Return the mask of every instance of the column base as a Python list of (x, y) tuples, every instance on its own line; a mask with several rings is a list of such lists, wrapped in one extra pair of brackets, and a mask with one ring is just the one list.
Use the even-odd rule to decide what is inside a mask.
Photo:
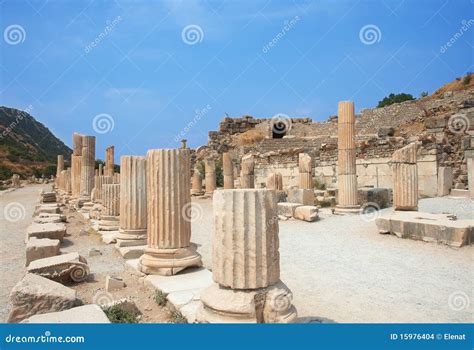
[(129, 230), (119, 228), (119, 232), (116, 237), (117, 242), (116, 245), (117, 248), (121, 247), (125, 247), (138, 246), (147, 245), (147, 233), (146, 229)]
[(187, 268), (194, 266), (198, 267), (202, 266), (201, 256), (196, 251), (196, 246), (192, 243), (189, 247), (170, 249), (162, 249), (146, 247), (144, 255), (141, 256), (138, 265), (138, 270), (146, 274), (169, 276), (174, 275)]
[(336, 205), (335, 211), (336, 213), (345, 214), (360, 214), (361, 212), (361, 207), (360, 205), (346, 206)]
[(293, 323), (297, 317), (297, 313), (296, 309), (292, 304), (292, 293), (284, 283), (280, 281), (266, 288), (251, 290), (235, 290), (221, 286), (215, 283), (206, 289), (201, 293), (201, 304), (196, 316), (196, 320), (201, 323)]
[(99, 221), (99, 230), (102, 231), (115, 231), (119, 230), (119, 217), (117, 216), (108, 216), (102, 215)]

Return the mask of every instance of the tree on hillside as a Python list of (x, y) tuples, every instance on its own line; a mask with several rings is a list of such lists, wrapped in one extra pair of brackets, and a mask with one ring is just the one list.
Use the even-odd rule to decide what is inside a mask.
[(378, 102), (377, 108), (388, 106), (395, 103), (400, 103), (406, 101), (415, 100), (415, 98), (410, 94), (403, 93), (397, 94), (391, 93), (382, 100)]

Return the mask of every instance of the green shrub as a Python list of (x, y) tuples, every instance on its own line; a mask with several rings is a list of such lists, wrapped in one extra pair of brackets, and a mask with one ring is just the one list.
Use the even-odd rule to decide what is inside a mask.
[(188, 323), (186, 318), (180, 313), (182, 312), (177, 311), (173, 311), (171, 317), (171, 322), (177, 324), (184, 324)]
[(314, 187), (318, 190), (326, 190), (326, 184), (322, 182), (317, 178), (315, 178), (314, 181)]
[(422, 92), (421, 91), (420, 98), (423, 98), (429, 96), (429, 93), (426, 91)]
[(137, 317), (135, 314), (125, 310), (116, 305), (114, 306), (108, 307), (103, 309), (104, 312), (112, 323), (138, 323)]
[(470, 83), (471, 79), (471, 73), (469, 72), (463, 79), (462, 83), (464, 84), (462, 85), (468, 85)]
[(166, 305), (166, 295), (161, 291), (156, 291), (154, 299), (157, 304), (157, 305), (162, 306)]
[(403, 93), (397, 94), (391, 93), (382, 100), (378, 102), (377, 108), (388, 106), (395, 103), (400, 103), (406, 101), (415, 100), (415, 98), (410, 94)]

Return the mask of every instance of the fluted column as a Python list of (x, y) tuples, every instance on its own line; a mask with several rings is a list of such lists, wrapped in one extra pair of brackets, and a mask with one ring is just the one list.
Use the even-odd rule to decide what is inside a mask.
[(104, 208), (101, 214), (99, 225), (99, 230), (114, 231), (119, 229), (120, 202), (120, 184), (104, 184), (103, 187), (103, 202)]
[(282, 176), (280, 173), (275, 172), (268, 174), (268, 175), (266, 179), (266, 188), (272, 190), (283, 191)]
[(206, 194), (211, 194), (215, 191), (216, 187), (216, 176), (215, 161), (211, 159), (206, 159), (205, 161), (204, 159), (205, 169), (205, 188)]
[(101, 203), (103, 203), (104, 192), (103, 187), (104, 185), (109, 184), (114, 184), (113, 177), (109, 176), (99, 176), (98, 178), (95, 186), (96, 190), (95, 196), (96, 202)]
[(121, 176), (120, 181), (120, 222), (119, 234), (117, 236), (117, 247), (145, 245), (147, 242), (147, 203), (146, 177), (146, 158), (141, 156), (122, 156), (120, 159)]
[(114, 146), (112, 145), (113, 146), (109, 146), (106, 148), (106, 152), (105, 171), (105, 176), (113, 176), (114, 174)]
[(80, 188), (81, 196), (90, 197), (91, 192), (94, 186), (95, 166), (95, 136), (83, 136), (82, 141), (82, 148), (81, 179)]
[(277, 204), (276, 191), (264, 189), (236, 189), (216, 191), (213, 198), (214, 224), (214, 231), (212, 245), (212, 276), (215, 283), (201, 293), (202, 306), (198, 312), (197, 319), (201, 322), (231, 323), (250, 322), (270, 323), (277, 322), (293, 322), (296, 317), (296, 310), (291, 303), (291, 292), (280, 280), (280, 269)]
[(73, 153), (71, 157), (71, 181), (72, 197), (76, 197), (80, 196), (81, 170), (82, 172), (82, 141), (83, 135), (77, 133), (73, 133)]
[(192, 183), (191, 194), (194, 195), (201, 195), (203, 194), (202, 187), (202, 179), (200, 174), (198, 170), (196, 169), (195, 168), (192, 178)]
[(354, 103), (350, 101), (340, 101), (338, 107), (338, 204), (336, 207), (336, 212), (359, 212), (357, 185), (356, 164), (355, 128), (355, 118)]
[(247, 155), (243, 157), (242, 156), (241, 166), (240, 181), (240, 185), (242, 189), (250, 188), (254, 188), (254, 157), (251, 155)]
[(391, 160), (391, 164), (393, 173), (393, 205), (395, 210), (417, 210), (418, 198), (418, 184), (417, 161), (417, 147), (416, 143), (412, 143), (394, 152)]
[(147, 201), (147, 228), (148, 246), (145, 250), (145, 254), (140, 257), (139, 268), (142, 272), (149, 274), (173, 275), (188, 267), (201, 265), (201, 257), (196, 252), (195, 246), (190, 243), (191, 233), (191, 223), (189, 211), (191, 210), (190, 187), (190, 154), (188, 149), (160, 149), (148, 151), (146, 161)]
[(64, 191), (69, 194), (71, 194), (72, 190), (71, 175), (71, 168), (67, 168), (65, 176), (65, 180)]
[(226, 152), (227, 153), (223, 153), (222, 160), (223, 167), (224, 185), (224, 189), (233, 189), (234, 187), (233, 165), (232, 157), (231, 157), (230, 153)]
[(314, 188), (312, 176), (312, 160), (311, 156), (305, 153), (300, 153), (299, 156), (299, 188), (302, 189), (312, 189)]

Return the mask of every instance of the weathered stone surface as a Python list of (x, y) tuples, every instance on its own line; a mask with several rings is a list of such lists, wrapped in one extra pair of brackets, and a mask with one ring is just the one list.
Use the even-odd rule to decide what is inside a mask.
[(56, 204), (42, 204), (38, 206), (37, 206), (35, 210), (35, 215), (44, 214), (59, 214), (61, 210), (60, 211), (60, 207)]
[(255, 187), (254, 180), (254, 174), (255, 160), (253, 155), (244, 155), (246, 156), (242, 157), (241, 163), (240, 182), (240, 187), (243, 189), (250, 189)]
[(299, 156), (299, 188), (302, 189), (313, 189), (314, 187), (312, 176), (312, 160), (311, 156), (305, 153), (300, 153)]
[(91, 192), (94, 186), (95, 166), (95, 144), (96, 140), (95, 136), (82, 136), (82, 150), (81, 171), (80, 192), (81, 196), (90, 197)]
[(211, 159), (206, 159), (204, 160), (205, 168), (205, 190), (206, 194), (212, 194), (216, 188), (216, 180), (215, 165), (215, 161)]
[(103, 186), (107, 184), (113, 184), (114, 181), (113, 176), (105, 176), (99, 175), (96, 177), (95, 184), (95, 201), (101, 203), (103, 203), (103, 197), (104, 193)]
[(33, 261), (28, 265), (27, 271), (56, 281), (65, 281), (82, 282), (89, 276), (89, 268), (86, 259), (79, 255), (79, 253), (70, 253)]
[(17, 283), (10, 293), (10, 300), (12, 307), (7, 322), (12, 323), (16, 323), (36, 314), (39, 314), (64, 310), (72, 308), (81, 304), (81, 301), (77, 299), (76, 291), (61, 284), (31, 273), (27, 273), (20, 282)]
[[(474, 157), (472, 156), (468, 157), (466, 162), (467, 164), (468, 178), (468, 183), (470, 198), (474, 200)], [(472, 139), (471, 137), (471, 142), (474, 142), (474, 136)]]
[(54, 213), (53, 214), (47, 213), (41, 213), (39, 214), (33, 218), (33, 222), (36, 223), (40, 224), (51, 223), (59, 223), (66, 222), (66, 216), (62, 214), (58, 214)]
[(107, 176), (113, 177), (114, 175), (114, 147), (113, 145), (106, 147), (106, 157), (105, 164), (104, 175)]
[(416, 143), (412, 143), (394, 152), (392, 159), (393, 183), (393, 205), (396, 210), (417, 210), (418, 204), (418, 181), (417, 158), (417, 147)]
[(143, 255), (147, 245), (141, 245), (139, 246), (127, 246), (118, 248), (119, 252), (124, 259), (135, 259), (139, 258)]
[(282, 177), (281, 173), (271, 173), (267, 176), (266, 183), (266, 188), (270, 190), (274, 190), (281, 191), (283, 190), (283, 186)]
[(319, 216), (318, 215), (318, 208), (315, 206), (299, 206), (295, 208), (294, 214), (293, 218), (301, 220), (311, 222), (318, 220)]
[(201, 265), (201, 257), (196, 251), (195, 246), (190, 244), (191, 232), (191, 221), (189, 213), (191, 209), (190, 186), (190, 159), (189, 149), (161, 149), (157, 150), (149, 150), (147, 154), (146, 168), (147, 190), (147, 225), (148, 245), (145, 254), (141, 256), (139, 266), (140, 271), (149, 274), (173, 275), (188, 267)]
[(439, 167), (438, 170), (438, 183), (437, 195), (440, 196), (444, 196), (449, 195), (451, 188), (452, 190), (453, 182), (453, 168), (451, 167)]
[(297, 207), (304, 206), (302, 205), (304, 204), (300, 203), (278, 202), (277, 206), (278, 210), (278, 214), (287, 218), (294, 217), (295, 211)]
[(57, 312), (43, 314), (30, 317), (21, 323), (53, 323), (57, 324), (64, 323), (78, 323), (82, 324), (87, 323), (110, 323), (110, 322), (106, 315), (99, 305), (92, 304), (72, 308), (68, 310)]
[(122, 278), (118, 277), (113, 277), (109, 275), (107, 275), (106, 278), (105, 286), (105, 290), (108, 292), (110, 292), (122, 289), (126, 286), (125, 283)]
[(56, 239), (62, 241), (66, 233), (66, 225), (63, 223), (48, 223), (42, 224), (32, 223), (27, 227), (26, 241), (33, 237), (39, 238), (43, 238)]
[(287, 201), (291, 203), (299, 203), (305, 205), (313, 205), (315, 204), (315, 200), (314, 191), (310, 189), (289, 188), (287, 191)]
[(34, 237), (29, 239), (26, 245), (26, 267), (31, 262), (35, 260), (49, 257), (58, 255), (60, 247), (60, 241), (57, 239), (46, 239), (48, 238), (38, 239)]
[(222, 156), (223, 171), (224, 183), (224, 189), (233, 189), (234, 187), (234, 179), (233, 162), (230, 153), (225, 152)]
[(74, 153), (71, 157), (71, 193), (72, 197), (77, 198), (80, 194), (81, 175), (82, 163), (82, 155), (74, 155)]
[(64, 156), (62, 155), (57, 155), (57, 161), (56, 178), (56, 186), (59, 186), (59, 178), (61, 173), (64, 169)]
[(192, 183), (191, 194), (194, 195), (200, 195), (204, 194), (203, 190), (202, 189), (202, 179), (200, 174), (198, 170), (196, 169), (195, 168), (192, 178)]
[(358, 201), (361, 205), (365, 206), (369, 203), (374, 205), (381, 209), (389, 207), (391, 203), (391, 190), (387, 188), (370, 188), (364, 187), (358, 189)]
[(436, 242), (458, 247), (469, 244), (473, 233), (472, 220), (452, 220), (450, 215), (444, 214), (439, 214), (423, 213), (415, 211), (394, 211), (396, 212), (383, 214), (375, 220), (380, 233), (390, 233), (402, 238), (408, 238), (430, 242)]
[(274, 191), (261, 189), (257, 190), (231, 190), (215, 191), (213, 201), (214, 219), (213, 254), (213, 280), (221, 285), (238, 289), (262, 288), (274, 283), (279, 279), (278, 222), (276, 195)]
[(119, 233), (117, 236), (117, 247), (137, 245), (146, 245), (147, 233), (146, 234), (147, 220), (146, 165), (146, 158), (137, 156), (122, 156), (121, 161), (120, 205), (120, 224)]

